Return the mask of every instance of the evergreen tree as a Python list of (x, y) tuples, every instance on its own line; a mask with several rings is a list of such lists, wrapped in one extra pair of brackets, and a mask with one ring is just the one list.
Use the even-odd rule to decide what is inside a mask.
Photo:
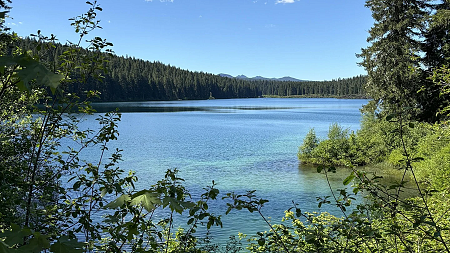
[(384, 108), (386, 113), (397, 112), (399, 108), (415, 108), (415, 111), (410, 111), (410, 115), (418, 114), (420, 109), (420, 102), (417, 98), (417, 91), (422, 87), (421, 78), (421, 71), (412, 71), (415, 69), (420, 69), (420, 64), (421, 32), (424, 28), (426, 18), (429, 13), (429, 9), (427, 4), (428, 0), (367, 0), (365, 6), (371, 9), (373, 18), (375, 22), (369, 33), (367, 41), (372, 44), (363, 50), (360, 56), (363, 60), (360, 64), (365, 68), (368, 73), (368, 80), (366, 88), (366, 93), (374, 99), (365, 109), (374, 110), (379, 107)]
[(434, 70), (435, 71), (449, 66), (450, 60), (450, 3), (448, 0), (444, 0), (431, 6), (435, 10), (429, 20), (429, 26), (424, 33), (424, 41), (422, 45), (424, 56), (422, 60), (425, 67), (423, 85), (421, 90), (418, 95), (420, 95), (423, 101), (422, 106), (423, 113), (421, 116), (421, 120), (435, 121), (444, 115), (435, 113), (449, 106), (449, 94), (442, 91), (443, 87), (442, 83), (433, 78), (428, 78), (433, 75)]
[(433, 5), (434, 12), (430, 19), (430, 23), (429, 27), (424, 34), (425, 40), (423, 44), (423, 51), (425, 52), (424, 63), (427, 67), (431, 68), (436, 67), (440, 67), (449, 63), (450, 61), (450, 35), (449, 31), (450, 25), (450, 1), (446, 0), (443, 0), (437, 4)]

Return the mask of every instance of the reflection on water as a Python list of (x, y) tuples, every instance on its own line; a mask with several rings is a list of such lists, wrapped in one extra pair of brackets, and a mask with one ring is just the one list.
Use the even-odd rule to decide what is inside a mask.
[(207, 108), (187, 107), (168, 107), (150, 106), (152, 107), (146, 106), (122, 106), (106, 105), (108, 106), (95, 104), (94, 103), (93, 107), (97, 112), (102, 113), (103, 113), (116, 110), (116, 108), (120, 110), (117, 110), (122, 113), (133, 112), (151, 112), (155, 113), (168, 112), (178, 112), (199, 111), (207, 111)]
[(195, 112), (195, 111), (224, 113), (232, 111), (247, 110), (286, 110), (293, 109), (296, 107), (278, 107), (256, 106), (228, 106), (230, 107), (222, 106), (208, 107), (186, 106), (163, 106), (159, 103), (146, 103), (141, 105), (137, 105), (132, 103), (93, 103), (92, 106), (97, 112), (102, 113), (113, 111), (117, 109), (122, 113), (135, 112), (148, 112), (152, 113), (171, 112)]

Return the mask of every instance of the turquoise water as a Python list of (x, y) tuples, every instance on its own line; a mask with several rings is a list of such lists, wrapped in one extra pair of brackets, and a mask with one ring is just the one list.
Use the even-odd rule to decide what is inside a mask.
[[(106, 103), (94, 105), (100, 111), (107, 111), (118, 107), (123, 114), (119, 127), (120, 137), (112, 145), (123, 149), (123, 161), (120, 168), (136, 171), (138, 177), (137, 188), (145, 188), (162, 178), (168, 168), (178, 168), (187, 188), (192, 192), (194, 197), (202, 193), (202, 188), (210, 184), (213, 179), (222, 194), (232, 191), (243, 193), (248, 190), (256, 190), (256, 196), (270, 200), (261, 211), (277, 223), (284, 214), (284, 210), (292, 206), (292, 201), (296, 202), (303, 211), (327, 211), (317, 209), (316, 197), (331, 194), (323, 175), (317, 173), (315, 168), (301, 166), (297, 158), (298, 147), (310, 128), (314, 128), (318, 136), (325, 137), (330, 124), (336, 122), (353, 130), (358, 130), (361, 116), (359, 110), (368, 100), (324, 99), (295, 99), (259, 98), (257, 99), (243, 99), (188, 101), (116, 103)], [(229, 235), (235, 235), (239, 232), (251, 234), (268, 229), (257, 214), (251, 214), (246, 211), (234, 211), (225, 217), (225, 201), (218, 201), (210, 205), (211, 211), (223, 215), (223, 229), (213, 229), (212, 236), (219, 242), (225, 241)], [(343, 172), (332, 175), (332, 186), (342, 188), (342, 181), (349, 173)], [(97, 115), (84, 117), (86, 126), (93, 125)], [(337, 214), (336, 210), (328, 210)], [(93, 156), (95, 152), (87, 155)]]

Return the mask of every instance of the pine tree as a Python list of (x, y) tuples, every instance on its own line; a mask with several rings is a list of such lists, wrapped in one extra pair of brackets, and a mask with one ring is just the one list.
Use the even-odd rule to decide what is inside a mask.
[[(360, 64), (365, 68), (368, 73), (368, 79), (366, 87), (366, 91), (374, 100), (365, 109), (372, 110), (381, 107), (387, 113), (395, 112), (400, 108), (416, 108), (416, 112), (410, 112), (413, 114), (417, 113), (418, 108), (417, 93), (421, 86), (420, 59), (420, 47), (421, 32), (424, 28), (426, 18), (429, 13), (427, 6), (428, 0), (367, 0), (365, 6), (371, 9), (373, 18), (375, 22), (369, 33), (367, 41), (372, 44), (363, 50), (359, 55), (363, 60)], [(419, 71), (412, 71), (415, 69), (419, 69)]]
[(440, 3), (433, 5), (433, 9), (437, 10), (433, 14), (430, 19), (430, 24), (428, 28), (424, 34), (425, 40), (423, 44), (423, 51), (425, 52), (424, 63), (427, 67), (432, 68), (440, 67), (449, 63), (450, 63), (450, 32), (449, 34), (450, 26), (450, 1), (446, 0), (442, 0)]
[(436, 78), (428, 78), (436, 71), (442, 68), (448, 68), (450, 63), (450, 1), (446, 0), (442, 0), (442, 1), (432, 6), (435, 11), (434, 11), (429, 20), (429, 26), (424, 33), (424, 43), (421, 45), (424, 52), (423, 63), (424, 67), (425, 65), (424, 84), (419, 94), (423, 100), (422, 107), (423, 113), (421, 118), (430, 121), (438, 121), (443, 114), (436, 113), (449, 106), (450, 102), (450, 93), (442, 92), (443, 86), (441, 82), (436, 80)]

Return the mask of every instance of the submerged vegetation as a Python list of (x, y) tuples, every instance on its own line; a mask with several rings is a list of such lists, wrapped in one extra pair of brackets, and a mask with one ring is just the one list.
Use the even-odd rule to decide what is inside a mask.
[[(133, 172), (126, 174), (118, 165), (121, 159), (121, 150), (108, 150), (109, 142), (118, 138), (117, 124), (121, 115), (114, 111), (98, 117), (98, 130), (81, 129), (75, 111), (88, 114), (93, 112), (87, 100), (100, 96), (97, 91), (78, 92), (99, 88), (108, 101), (116, 99), (99, 85), (111, 85), (105, 72), (114, 57), (109, 48), (112, 44), (98, 37), (88, 38), (91, 32), (100, 27), (95, 15), (103, 9), (95, 2), (88, 2), (89, 12), (70, 20), (81, 40), (64, 47), (55, 43), (55, 38), (37, 34), (33, 49), (16, 47), (21, 41), (3, 24), (7, 11), (1, 12), (0, 69), (0, 252), (203, 252), (450, 252), (450, 205), (448, 200), (450, 168), (450, 141), (449, 118), (450, 5), (448, 1), (414, 0), (410, 1), (367, 0), (366, 4), (372, 11), (375, 22), (368, 40), (372, 44), (361, 52), (362, 64), (368, 72), (366, 90), (373, 99), (364, 109), (361, 130), (354, 133), (336, 124), (331, 125), (327, 139), (319, 139), (312, 128), (298, 150), (301, 162), (316, 164), (318, 173), (324, 173), (324, 180), (341, 166), (348, 166), (353, 171), (344, 181), (343, 189), (330, 189), (331, 195), (317, 198), (318, 207), (331, 204), (343, 212), (340, 218), (326, 213), (306, 213), (295, 203), (286, 211), (283, 223), (273, 224), (260, 211), (267, 201), (256, 196), (253, 190), (245, 194), (227, 193), (222, 200), (227, 202), (228, 211), (244, 209), (257, 214), (266, 222), (268, 229), (253, 236), (240, 235), (224, 247), (219, 247), (198, 235), (197, 230), (222, 225), (221, 215), (208, 212), (210, 202), (217, 200), (220, 193), (213, 181), (200, 196), (191, 196), (174, 170), (168, 170), (163, 179), (146, 189), (135, 189), (134, 183), (137, 179)], [(220, 97), (213, 91), (195, 86), (193, 96), (167, 79), (163, 86), (154, 85), (163, 98), (175, 99)], [(397, 183), (390, 185), (380, 183), (378, 175), (365, 172), (357, 166), (381, 163), (388, 163), (404, 175)], [(299, 95), (294, 83), (287, 82), (278, 84), (279, 92), (270, 94), (284, 96)], [(80, 156), (81, 151), (98, 146), (100, 157), (95, 161), (83, 161)], [(407, 181), (413, 182), (416, 197), (408, 199), (399, 197)], [(123, 100), (142, 93), (131, 85)], [(184, 229), (173, 230), (175, 219), (186, 219)], [(153, 214), (161, 209), (169, 215), (158, 221)], [(356, 205), (352, 203), (357, 194), (369, 199)], [(52, 62), (45, 60), (54, 50), (61, 50)], [(201, 73), (208, 81), (218, 77)], [(130, 76), (129, 81), (134, 84), (141, 79)], [(72, 146), (63, 146), (64, 140), (71, 140)], [(0, 6), (6, 8), (9, 2), (0, 1)], [(248, 239), (245, 250), (240, 241)], [(227, 92), (227, 85), (219, 88)], [(229, 86), (230, 91), (239, 86)]]

